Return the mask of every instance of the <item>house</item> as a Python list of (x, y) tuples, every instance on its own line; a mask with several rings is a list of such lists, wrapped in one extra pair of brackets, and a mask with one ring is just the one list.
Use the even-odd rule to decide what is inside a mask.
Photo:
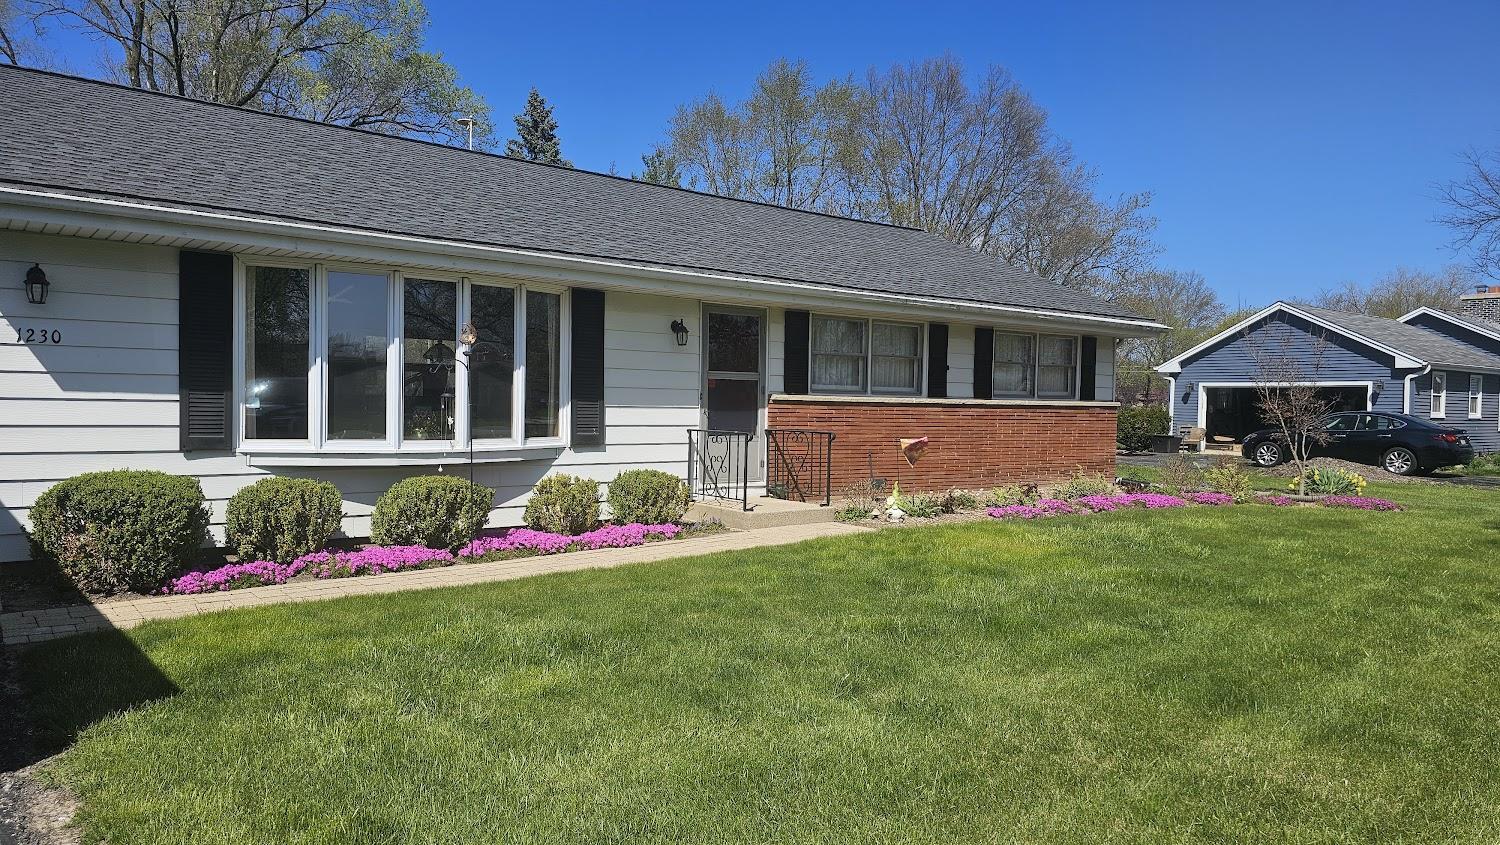
[[(491, 525), (518, 525), (526, 495), (545, 474), (564, 471), (608, 481), (625, 468), (650, 467), (692, 477), (699, 495), (747, 495), (880, 476), (923, 490), (1113, 470), (1115, 344), (1164, 328), (1070, 287), (1049, 282), (918, 230), (776, 207), (13, 67), (0, 67), (8, 129), (0, 135), (0, 324), (0, 561), (25, 557), (26, 509), (52, 482), (81, 472), (125, 466), (198, 476), (220, 524), (228, 496), (266, 474), (325, 477), (344, 493), (346, 534), (364, 536), (375, 497), (405, 474), (465, 473), (498, 491)], [(897, 439), (927, 436), (931, 447), (916, 465), (902, 458)]]
[[(1255, 385), (1277, 372), (1294, 373), (1296, 382), (1318, 385), (1335, 410), (1382, 410), (1445, 420), (1449, 425), (1465, 429), (1478, 452), (1500, 451), (1500, 325), (1476, 316), (1450, 314), (1422, 307), (1396, 320), (1278, 302), (1156, 367), (1170, 381), (1170, 409), (1174, 428), (1204, 427), (1209, 441), (1232, 442), (1265, 425), (1256, 407)], [(1486, 296), (1465, 297), (1464, 306), (1489, 300)], [(1290, 363), (1285, 370), (1273, 362)]]

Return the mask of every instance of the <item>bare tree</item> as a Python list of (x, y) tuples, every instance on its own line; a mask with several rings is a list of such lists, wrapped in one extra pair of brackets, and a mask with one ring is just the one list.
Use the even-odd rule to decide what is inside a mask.
[(1266, 323), (1257, 333), (1247, 328), (1243, 335), (1252, 361), (1252, 378), (1258, 407), (1265, 421), (1278, 431), (1280, 444), (1284, 445), (1297, 471), (1297, 495), (1306, 495), (1305, 482), (1311, 451), (1330, 440), (1323, 423), (1333, 404), (1321, 395), (1315, 384), (1319, 379), (1328, 345), (1326, 334), (1317, 334), (1311, 351), (1300, 347), (1307, 335), (1279, 323)]
[(421, 34), (428, 20), (420, 0), (25, 0), (35, 21), (52, 20), (114, 48), (104, 61), (107, 74), (126, 85), (391, 133), (460, 141), (457, 117), (476, 116), (476, 144), (489, 141), (488, 108), (474, 92), (457, 84), (456, 73), (435, 54), (421, 50)]
[(18, 3), (13, 0), (0, 0), (0, 62), (15, 65), (32, 64), (37, 50), (35, 42), (36, 33), (34, 24), (25, 20)]
[(1469, 252), (1478, 272), (1500, 280), (1500, 152), (1482, 153), (1471, 149), (1464, 157), (1467, 170), (1465, 177), (1441, 187), (1441, 197), (1449, 210), (1437, 219), (1455, 232), (1453, 247)]
[(1461, 296), (1474, 288), (1474, 278), (1466, 268), (1454, 265), (1435, 272), (1399, 267), (1366, 286), (1348, 280), (1339, 287), (1324, 289), (1310, 303), (1330, 309), (1395, 319), (1423, 306), (1448, 311), (1458, 310)]
[(1210, 335), (1225, 317), (1225, 309), (1217, 294), (1199, 273), (1186, 271), (1152, 270), (1116, 280), (1105, 292), (1111, 300), (1127, 307), (1135, 313), (1170, 326), (1170, 331), (1152, 337), (1128, 339), (1119, 347), (1118, 380), (1121, 385), (1139, 384), (1143, 392), (1149, 395), (1152, 386), (1163, 378), (1153, 370), (1155, 366), (1179, 354)]

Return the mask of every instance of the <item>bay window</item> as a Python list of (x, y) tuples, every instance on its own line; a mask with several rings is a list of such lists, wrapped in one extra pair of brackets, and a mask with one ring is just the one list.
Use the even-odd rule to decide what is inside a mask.
[(309, 369), (311, 362), (310, 327), (311, 274), (305, 269), (249, 267), (245, 278), (244, 431), (246, 439), (283, 440), (306, 440), (309, 432)]
[(992, 381), (992, 397), (997, 398), (1076, 399), (1079, 392), (1079, 358), (1080, 342), (1078, 336), (1023, 333), (996, 329), (993, 336)]
[[(470, 279), (326, 266), (272, 266), (270, 261), (242, 266), (239, 306), (241, 355), (241, 438), (246, 446), (263, 450), (371, 452), (408, 451), (441, 452), (474, 444), (483, 448), (562, 445), (565, 423), (565, 363), (566, 298), (556, 291)], [(464, 323), (473, 323), (477, 340), (466, 351), (459, 342)]]

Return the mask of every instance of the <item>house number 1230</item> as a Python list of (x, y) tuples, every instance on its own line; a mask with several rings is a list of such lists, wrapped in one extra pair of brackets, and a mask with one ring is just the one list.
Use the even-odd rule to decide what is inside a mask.
[(55, 329), (51, 330), (28, 328), (26, 329), (17, 329), (17, 343), (34, 344), (50, 344), (55, 345), (62, 343), (62, 336), (60, 330)]

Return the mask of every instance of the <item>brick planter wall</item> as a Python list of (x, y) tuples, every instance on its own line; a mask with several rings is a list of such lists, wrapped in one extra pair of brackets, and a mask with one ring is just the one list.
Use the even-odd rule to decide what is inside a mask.
[[(768, 404), (768, 425), (772, 428), (800, 428), (835, 432), (832, 475), (834, 493), (869, 478), (872, 462), (875, 476), (901, 482), (904, 489), (916, 491), (939, 490), (955, 487), (981, 489), (1003, 484), (1048, 482), (1065, 478), (1079, 471), (1115, 473), (1116, 402), (1043, 403), (1000, 400), (897, 399), (787, 396), (777, 395)], [(899, 449), (899, 438), (929, 437), (930, 445), (914, 467), (907, 464)]]

